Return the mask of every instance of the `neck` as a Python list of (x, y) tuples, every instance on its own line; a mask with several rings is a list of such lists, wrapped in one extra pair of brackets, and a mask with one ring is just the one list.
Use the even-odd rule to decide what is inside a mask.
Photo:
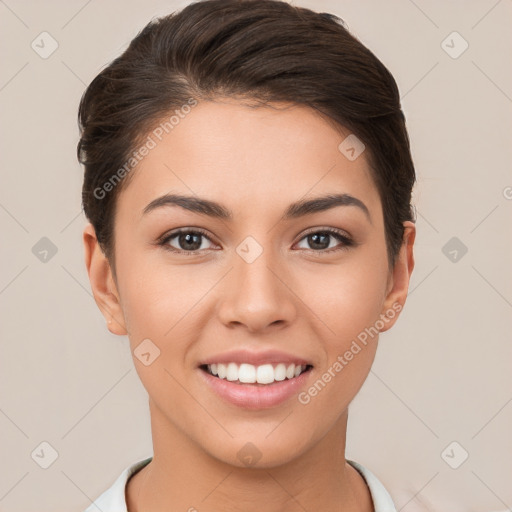
[(168, 421), (159, 409), (150, 401), (151, 421), (154, 455), (153, 460), (129, 480), (126, 490), (128, 512), (168, 512), (204, 509), (227, 512), (243, 510), (249, 512), (264, 510), (271, 512), (286, 512), (321, 509), (327, 512), (342, 509), (346, 512), (373, 512), (372, 500), (365, 482), (356, 470), (345, 461), (345, 448), (348, 411), (344, 412), (331, 430), (315, 446), (282, 465), (265, 468), (240, 468), (214, 458)]

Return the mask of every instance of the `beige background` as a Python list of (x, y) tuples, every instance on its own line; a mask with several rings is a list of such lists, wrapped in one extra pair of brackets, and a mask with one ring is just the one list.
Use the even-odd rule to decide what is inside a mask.
[[(298, 0), (293, 3), (340, 15), (353, 33), (387, 65), (398, 82), (408, 123), (418, 176), (414, 197), (418, 215), (415, 269), (406, 308), (396, 327), (382, 337), (373, 371), (351, 407), (347, 456), (369, 467), (390, 490), (399, 511), (504, 511), (512, 508), (512, 346), (510, 342), (512, 302), (512, 186), (511, 163), (512, 107), (511, 34), (512, 4), (510, 0), (453, 1), (398, 0), (388, 1)], [(80, 202), (82, 171), (75, 158), (78, 101), (85, 87), (152, 17), (166, 14), (189, 3), (166, 0), (124, 1), (38, 1), (0, 0), (0, 40), (1, 176), (0, 201), (1, 249), (0, 300), (1, 315), (0, 400), (0, 511), (82, 511), (130, 464), (152, 454), (147, 397), (135, 371), (126, 338), (110, 335), (92, 297), (83, 259), (81, 234), (85, 221)], [(58, 49), (45, 60), (30, 45), (45, 30), (58, 42)], [(58, 250), (43, 263), (31, 249), (46, 236)], [(452, 246), (442, 249), (453, 236), (469, 249), (455, 262)], [(44, 440), (59, 454), (48, 470), (38, 464), (51, 453)], [(456, 59), (447, 54), (462, 49), (463, 40), (450, 34), (456, 30), (470, 47)], [(458, 469), (450, 468), (462, 459), (465, 450), (470, 456)]]

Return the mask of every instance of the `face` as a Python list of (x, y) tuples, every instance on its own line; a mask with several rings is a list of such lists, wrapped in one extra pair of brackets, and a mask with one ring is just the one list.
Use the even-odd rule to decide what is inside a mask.
[[(109, 306), (107, 318), (115, 317), (110, 329), (118, 334), (128, 334), (137, 372), (149, 395), (152, 414), (157, 415), (161, 432), (180, 432), (213, 458), (239, 466), (245, 464), (239, 450), (254, 450), (262, 467), (282, 464), (307, 451), (343, 420), (348, 405), (367, 377), (377, 348), (378, 332), (391, 328), (405, 300), (412, 263), (411, 243), (404, 245), (394, 272), (388, 269), (382, 207), (364, 152), (352, 162), (337, 148), (347, 135), (309, 108), (300, 106), (251, 108), (230, 100), (200, 103), (167, 134), (163, 135), (137, 166), (131, 182), (119, 196), (115, 220), (115, 256), (117, 281), (101, 301)], [(235, 383), (206, 373), (202, 363), (240, 363), (251, 363), (236, 378), (251, 379), (253, 369), (262, 380), (272, 365), (275, 379), (295, 361), (308, 367), (301, 375), (268, 384)], [(212, 202), (199, 209), (159, 199), (171, 194)], [(324, 200), (305, 207), (305, 203), (327, 196), (339, 196), (337, 201)], [(407, 224), (407, 231), (414, 240), (413, 224)], [(219, 364), (211, 369), (221, 372)]]

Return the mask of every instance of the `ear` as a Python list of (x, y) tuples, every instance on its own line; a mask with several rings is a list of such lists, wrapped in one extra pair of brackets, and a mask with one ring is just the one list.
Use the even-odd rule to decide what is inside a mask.
[(401, 247), (393, 270), (389, 277), (385, 301), (383, 305), (382, 316), (387, 316), (384, 327), (379, 329), (381, 333), (390, 329), (396, 321), (405, 303), (408, 292), (410, 279), (414, 266), (414, 260), (413, 249), (416, 233), (416, 228), (414, 223), (407, 220), (404, 224), (404, 233)]
[(83, 238), (85, 253), (85, 262), (94, 298), (98, 307), (105, 318), (109, 331), (118, 335), (126, 335), (127, 333), (123, 312), (121, 307), (120, 298), (112, 273), (111, 267), (109, 262), (102, 250), (97, 239), (94, 228), (91, 223), (88, 223), (83, 232)]

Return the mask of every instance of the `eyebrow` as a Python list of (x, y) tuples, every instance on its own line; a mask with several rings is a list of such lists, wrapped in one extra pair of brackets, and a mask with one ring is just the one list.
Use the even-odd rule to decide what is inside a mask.
[[(341, 206), (350, 206), (358, 208), (363, 211), (371, 224), (372, 220), (367, 206), (359, 199), (349, 194), (330, 194), (308, 200), (300, 200), (289, 205), (280, 220), (289, 220), (324, 211)], [(194, 196), (187, 196), (175, 194), (166, 194), (151, 201), (143, 210), (143, 216), (160, 207), (178, 206), (190, 211), (215, 218), (226, 220), (233, 220), (233, 213), (228, 209), (222, 205), (216, 202)]]

